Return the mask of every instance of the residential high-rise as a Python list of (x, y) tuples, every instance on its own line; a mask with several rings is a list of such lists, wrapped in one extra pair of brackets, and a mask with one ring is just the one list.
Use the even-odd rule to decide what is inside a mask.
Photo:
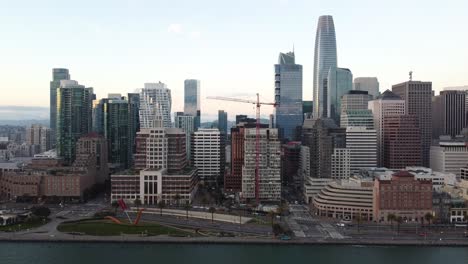
[(390, 169), (403, 169), (409, 166), (422, 166), (422, 156), (421, 133), (418, 124), (418, 120), (416, 116), (412, 115), (393, 115), (391, 116), (385, 116), (383, 124), (383, 135), (384, 133), (383, 142), (384, 149), (383, 162), (383, 166)]
[(369, 108), (372, 112), (374, 121), (374, 127), (377, 132), (378, 160), (378, 165), (379, 167), (383, 166), (384, 148), (383, 140), (384, 136), (383, 125), (385, 117), (395, 115), (405, 115), (405, 101), (399, 96), (388, 90), (384, 92), (375, 99), (369, 102)]
[(184, 81), (184, 113), (195, 117), (195, 131), (200, 127), (201, 117), (201, 112), (200, 89), (200, 81), (195, 79), (188, 79)]
[(362, 169), (366, 169), (373, 168), (377, 167), (377, 134), (375, 129), (370, 129), (366, 127), (358, 127), (350, 126), (346, 128), (346, 147), (350, 152), (350, 169), (351, 173), (355, 173)]
[(223, 110), (218, 110), (218, 130), (226, 135), (229, 133), (227, 133), (228, 125), (228, 113)]
[(314, 109), (313, 114), (315, 118), (323, 117), (327, 117), (327, 100), (328, 96), (327, 83), (328, 74), (331, 67), (337, 67), (337, 54), (335, 30), (334, 24), (332, 16), (326, 15), (328, 16), (319, 16), (315, 41), (314, 64), (313, 91)]
[(52, 148), (51, 143), (51, 129), (47, 127), (40, 125), (36, 124), (32, 125), (26, 129), (26, 141), (29, 145), (34, 146), (34, 154), (41, 153), (46, 151)]
[(467, 95), (465, 91), (449, 90), (440, 91), (440, 95), (433, 97), (432, 112), (432, 133), (434, 139), (438, 139), (442, 135), (449, 135), (453, 137), (460, 135), (462, 130), (467, 126), (466, 99)]
[(176, 128), (180, 128), (186, 135), (186, 152), (187, 160), (190, 161), (191, 159), (191, 135), (195, 130), (195, 121), (196, 117), (186, 114), (183, 112), (176, 112), (175, 115), (175, 119), (174, 123)]
[(353, 80), (351, 71), (349, 69), (339, 68), (333, 67), (330, 67), (327, 82), (327, 107), (326, 116), (333, 119), (338, 126), (340, 122), (341, 108), (341, 100), (342, 96), (346, 94), (352, 90), (352, 80)]
[(70, 76), (69, 71), (68, 69), (60, 68), (54, 68), (52, 71), (52, 80), (50, 83), (50, 118), (51, 138), (52, 136), (51, 143), (54, 147), (56, 143), (55, 133), (56, 134), (57, 129), (56, 125), (57, 119), (57, 90), (60, 86), (60, 81), (63, 80), (70, 80)]
[(217, 129), (200, 129), (192, 134), (191, 153), (192, 165), (198, 168), (199, 178), (206, 183), (216, 185), (220, 185), (224, 179), (225, 161), (225, 142), (224, 135)]
[(375, 77), (358, 77), (354, 79), (353, 88), (353, 90), (365, 91), (369, 92), (367, 93), (372, 96), (371, 100), (377, 98), (379, 95), (379, 83), (377, 78)]
[(75, 81), (71, 80), (61, 80), (60, 86), (57, 90), (57, 115), (56, 132), (57, 152), (58, 156), (63, 157), (65, 164), (71, 164), (75, 158), (75, 153), (76, 143), (79, 138), (89, 133), (92, 128), (92, 102), (94, 98), (93, 88), (87, 88)]
[(161, 82), (157, 83), (145, 83), (140, 93), (140, 128), (149, 128), (158, 127), (154, 125), (155, 120), (161, 116), (162, 116), (163, 126), (166, 127), (171, 127), (171, 104), (172, 106), (171, 90), (167, 88), (166, 84)]
[(419, 127), (423, 154), (422, 166), (428, 167), (430, 163), (430, 148), (432, 141), (432, 82), (408, 81), (403, 83), (397, 84), (392, 86), (392, 91), (401, 97), (405, 102), (405, 113), (409, 115), (414, 115), (417, 117), (418, 127)]
[[(272, 201), (277, 202), (281, 200), (281, 148), (279, 139), (277, 129), (263, 128), (259, 129), (260, 150), (260, 159), (258, 163), (258, 174), (259, 180), (258, 193), (260, 201)], [(256, 199), (256, 137), (256, 128), (248, 128), (244, 130), (244, 148), (245, 152), (244, 159), (244, 164), (242, 170), (242, 188), (241, 199), (252, 200)]]
[(275, 102), (277, 105), (274, 110), (275, 112), (275, 124), (279, 131), (280, 139), (285, 140), (295, 140), (294, 136), (297, 127), (302, 125), (303, 121), (302, 102), (302, 65), (296, 64), (294, 52), (279, 53), (278, 64), (274, 64), (275, 72)]

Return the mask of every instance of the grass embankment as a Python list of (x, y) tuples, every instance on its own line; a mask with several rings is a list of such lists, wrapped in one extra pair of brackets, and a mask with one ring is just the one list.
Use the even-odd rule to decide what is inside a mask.
[(0, 232), (14, 232), (26, 230), (36, 228), (48, 223), (50, 219), (46, 219), (36, 218), (35, 219), (31, 219), (25, 222), (18, 223), (13, 225), (4, 226), (0, 226)]
[(144, 234), (150, 236), (164, 235), (177, 236), (196, 236), (193, 233), (175, 228), (151, 223), (140, 223), (139, 225), (117, 224), (107, 220), (84, 220), (86, 221), (68, 222), (60, 224), (57, 228), (60, 232), (73, 233), (78, 233), (96, 236), (117, 236), (123, 234)]

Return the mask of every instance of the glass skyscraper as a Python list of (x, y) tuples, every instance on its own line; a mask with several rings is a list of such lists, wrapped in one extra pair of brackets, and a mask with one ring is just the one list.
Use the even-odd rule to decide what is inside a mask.
[(56, 129), (57, 111), (57, 90), (60, 86), (60, 81), (63, 80), (70, 80), (70, 76), (69, 71), (68, 69), (60, 68), (56, 68), (52, 70), (53, 77), (51, 82), (50, 83), (50, 127), (52, 131), (51, 139), (52, 143), (50, 144), (55, 145), (55, 132), (57, 128)]
[(346, 94), (352, 90), (353, 82), (352, 72), (348, 69), (342, 68), (330, 67), (327, 82), (327, 117), (332, 118), (336, 124), (340, 124), (341, 106), (341, 102), (342, 96)]
[(219, 110), (218, 113), (218, 127), (219, 131), (227, 135), (228, 119), (228, 113), (223, 110)]
[(87, 88), (75, 81), (71, 80), (61, 80), (60, 86), (57, 90), (57, 117), (56, 122), (57, 132), (56, 130), (57, 152), (58, 156), (63, 158), (66, 164), (71, 164), (75, 158), (75, 145), (79, 138), (89, 133), (92, 128), (92, 102), (94, 98), (93, 88)]
[(337, 54), (335, 30), (334, 24), (332, 16), (326, 15), (328, 16), (320, 16), (319, 19), (317, 28), (315, 44), (314, 63), (313, 93), (314, 107), (313, 115), (317, 118), (320, 117), (328, 117), (327, 109), (328, 111), (327, 100), (327, 80), (329, 71), (331, 67), (337, 67)]
[(288, 53), (280, 53), (279, 57), (278, 64), (275, 64), (275, 101), (278, 105), (275, 109), (275, 124), (279, 131), (280, 138), (286, 140), (295, 140), (295, 132), (297, 127), (302, 125), (303, 121), (302, 96), (302, 65), (295, 64), (295, 56), (293, 51)]
[(201, 114), (200, 97), (200, 81), (195, 79), (188, 79), (184, 81), (184, 113), (195, 117), (195, 131), (200, 127)]

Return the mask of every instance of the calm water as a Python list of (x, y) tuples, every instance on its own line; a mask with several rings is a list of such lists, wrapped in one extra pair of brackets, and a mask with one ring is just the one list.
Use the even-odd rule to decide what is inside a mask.
[(468, 248), (386, 247), (321, 246), (313, 246), (235, 245), (170, 245), (148, 244), (72, 244), (26, 243), (0, 243), (0, 264), (7, 264), (99, 264), (107, 263), (112, 264), (153, 263), (174, 263), (179, 264), (183, 263), (224, 264), (246, 264), (250, 263), (263, 264), (285, 263), (290, 264), (302, 263), (379, 264), (395, 263), (432, 264), (448, 263), (453, 264), (468, 264)]

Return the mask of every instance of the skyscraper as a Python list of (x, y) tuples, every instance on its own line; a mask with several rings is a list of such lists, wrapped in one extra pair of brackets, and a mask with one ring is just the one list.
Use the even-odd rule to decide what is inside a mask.
[(208, 184), (217, 185), (224, 180), (225, 158), (225, 144), (224, 135), (217, 129), (200, 129), (192, 134), (191, 151), (192, 165), (198, 168), (200, 180), (201, 180)]
[(278, 105), (275, 108), (275, 122), (279, 132), (280, 139), (291, 140), (295, 140), (294, 136), (296, 128), (302, 125), (303, 121), (302, 104), (302, 65), (295, 64), (295, 57), (294, 52), (279, 53), (278, 64), (275, 64), (275, 101)]
[(326, 112), (328, 117), (333, 119), (338, 126), (340, 122), (341, 108), (341, 100), (342, 96), (346, 94), (352, 90), (352, 74), (349, 69), (341, 68), (337, 68), (332, 66), (329, 70), (327, 81), (327, 110)]
[(375, 77), (358, 77), (354, 79), (353, 88), (354, 90), (363, 91), (367, 91), (369, 95), (371, 95), (373, 99), (377, 98), (379, 94), (379, 83), (377, 78)]
[(346, 128), (346, 147), (350, 152), (350, 169), (352, 173), (358, 172), (361, 169), (366, 169), (373, 168), (377, 167), (377, 137), (375, 129), (370, 129), (366, 127), (357, 127), (351, 126)]
[(166, 84), (160, 82), (156, 83), (145, 83), (143, 88), (140, 93), (140, 128), (151, 128), (156, 127), (154, 123), (158, 117), (162, 117), (163, 126), (167, 128), (171, 127), (171, 104), (172, 106), (171, 90), (167, 88)]
[(411, 115), (416, 115), (418, 122), (418, 126), (420, 130), (421, 134), (423, 157), (422, 155), (423, 166), (428, 167), (430, 163), (430, 148), (432, 140), (432, 82), (411, 81), (411, 80), (406, 82), (398, 84), (392, 86), (392, 91), (401, 97), (405, 102), (405, 113)]
[(57, 117), (57, 90), (60, 86), (60, 81), (63, 80), (70, 80), (70, 76), (69, 71), (68, 69), (60, 68), (56, 68), (52, 70), (53, 76), (52, 80), (50, 83), (50, 127), (52, 131), (51, 140), (51, 144), (53, 145), (57, 144), (54, 142), (56, 141), (55, 136)]
[(384, 129), (383, 131), (385, 117), (395, 115), (405, 115), (405, 101), (399, 96), (388, 90), (384, 92), (375, 99), (369, 102), (369, 110), (371, 110), (373, 115), (374, 124), (374, 128), (377, 132), (378, 158), (378, 166), (383, 166), (384, 150), (384, 146), (383, 142), (384, 136)]
[(196, 117), (186, 114), (183, 112), (176, 112), (175, 115), (175, 119), (174, 123), (176, 128), (180, 128), (186, 135), (186, 156), (188, 161), (192, 160), (191, 159), (191, 135), (195, 130), (195, 121)]
[(129, 117), (129, 140), (130, 144), (129, 151), (130, 152), (129, 156), (133, 161), (133, 154), (136, 153), (136, 144), (135, 140), (136, 134), (139, 131), (140, 127), (139, 115), (140, 103), (140, 95), (137, 93), (128, 93), (128, 97)]
[(61, 80), (60, 86), (57, 90), (57, 121), (56, 125), (57, 129), (56, 133), (57, 149), (57, 154), (64, 159), (64, 163), (71, 164), (75, 158), (75, 149), (77, 140), (91, 131), (92, 127), (92, 100), (94, 99), (93, 88), (87, 88), (83, 85), (79, 85), (77, 81), (69, 80)]
[(195, 79), (188, 79), (184, 81), (184, 113), (195, 117), (195, 131), (200, 127), (201, 112), (200, 95), (200, 81)]
[(225, 134), (226, 135), (227, 135), (228, 117), (228, 113), (223, 110), (219, 110), (218, 113), (218, 128), (220, 132)]
[(432, 128), (433, 138), (438, 139), (442, 135), (449, 135), (453, 137), (460, 134), (463, 128), (465, 128), (467, 124), (466, 113), (466, 91), (448, 90), (440, 91), (440, 95), (433, 97), (432, 111), (433, 113)]
[(329, 71), (331, 67), (337, 67), (337, 54), (335, 30), (334, 24), (332, 16), (326, 15), (328, 16), (320, 16), (318, 23), (315, 42), (314, 65), (313, 91), (314, 109), (313, 115), (317, 118), (320, 117), (327, 117), (327, 100), (328, 96), (327, 91), (327, 80)]

